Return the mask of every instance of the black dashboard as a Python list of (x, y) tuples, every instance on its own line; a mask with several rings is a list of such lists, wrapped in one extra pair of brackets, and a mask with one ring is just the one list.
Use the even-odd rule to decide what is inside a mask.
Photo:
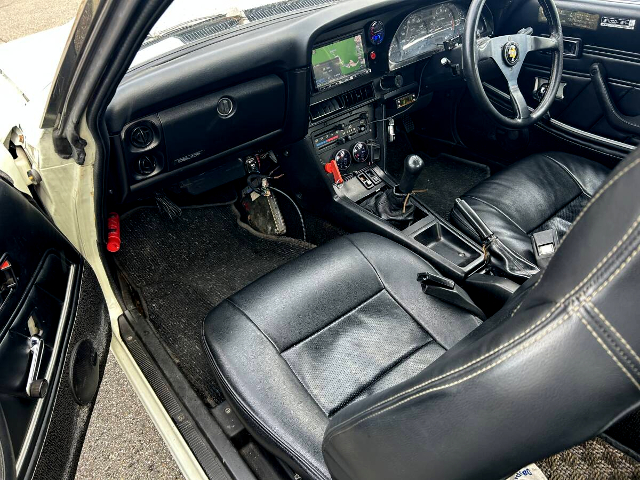
[[(366, 145), (376, 142), (384, 147), (384, 130), (375, 122), (413, 104), (428, 101), (425, 68), (433, 56), (456, 45), (462, 31), (468, 2), (460, 1), (428, 4), (401, 0), (380, 0), (366, 3), (351, 0), (271, 19), (252, 26), (251, 31), (238, 30), (191, 45), (180, 51), (134, 68), (124, 78), (105, 115), (112, 147), (109, 186), (111, 203), (122, 203), (146, 196), (159, 187), (214, 170), (222, 183), (244, 175), (242, 157), (261, 149), (280, 148), (308, 137), (315, 144), (323, 163), (334, 157), (332, 142), (345, 144), (357, 164), (359, 142)], [(479, 35), (492, 33), (494, 18), (506, 3), (495, 0), (486, 7)], [(440, 68), (436, 74), (428, 69), (429, 84), (452, 80), (452, 71)]]

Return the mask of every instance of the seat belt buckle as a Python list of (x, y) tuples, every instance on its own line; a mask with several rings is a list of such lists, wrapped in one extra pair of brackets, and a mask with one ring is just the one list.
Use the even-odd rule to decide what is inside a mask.
[(538, 266), (542, 268), (547, 266), (551, 258), (555, 253), (559, 244), (556, 229), (550, 229), (538, 232), (531, 235), (531, 241), (533, 250), (536, 260)]

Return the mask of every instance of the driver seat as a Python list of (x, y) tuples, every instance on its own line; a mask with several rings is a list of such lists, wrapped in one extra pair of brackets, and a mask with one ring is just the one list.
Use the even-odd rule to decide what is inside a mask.
[[(562, 239), (583, 209), (610, 172), (607, 168), (599, 164), (575, 155), (560, 152), (537, 153), (521, 160), (483, 181), (460, 197), (467, 203), (501, 241), (515, 253), (535, 265), (536, 261), (530, 236), (537, 232), (553, 229), (557, 232), (558, 240)], [(475, 231), (467, 222), (457, 203), (451, 213), (451, 220), (455, 226), (480, 243), (480, 239)]]

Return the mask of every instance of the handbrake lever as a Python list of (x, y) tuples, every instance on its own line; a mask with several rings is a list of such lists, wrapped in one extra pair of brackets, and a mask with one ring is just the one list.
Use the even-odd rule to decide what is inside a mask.
[(459, 198), (455, 200), (456, 205), (465, 218), (465, 219), (478, 235), (483, 244), (493, 235), (493, 233), (480, 217), (476, 213), (464, 200)]
[(536, 274), (540, 271), (538, 267), (505, 245), (490, 229), (471, 207), (463, 200), (459, 198), (455, 200), (456, 212), (459, 212), (470, 227), (476, 232), (482, 243), (486, 261), (490, 263), (496, 268), (504, 272), (507, 276), (518, 279), (525, 280)]

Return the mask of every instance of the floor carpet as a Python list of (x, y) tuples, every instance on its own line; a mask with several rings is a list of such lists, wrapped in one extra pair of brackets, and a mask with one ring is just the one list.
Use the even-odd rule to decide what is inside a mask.
[(421, 156), (426, 166), (416, 182), (415, 190), (426, 190), (426, 191), (414, 194), (433, 211), (447, 220), (456, 199), (490, 175), (490, 169), (485, 165), (466, 160), (446, 154), (441, 154), (434, 158), (420, 152), (414, 152), (409, 142), (402, 136), (398, 136), (397, 143), (391, 144), (387, 153), (387, 169), (399, 182), (404, 166), (404, 159), (408, 154), (415, 153)]
[(582, 479), (609, 480), (640, 479), (640, 463), (614, 447), (600, 438), (595, 438), (544, 460), (536, 463), (549, 480), (577, 480)]
[(121, 220), (121, 249), (116, 255), (116, 262), (143, 299), (148, 317), (176, 362), (202, 399), (210, 405), (215, 405), (223, 399), (202, 344), (202, 322), (209, 311), (227, 297), (272, 270), (311, 249), (313, 245), (289, 238), (274, 239), (254, 234), (238, 224), (236, 212), (229, 206), (184, 208), (181, 215), (173, 221), (155, 207), (141, 207), (125, 214)]
[(438, 157), (425, 159), (426, 166), (416, 182), (415, 190), (427, 190), (414, 194), (436, 213), (448, 220), (450, 212), (454, 205), (455, 200), (490, 175), (489, 167), (441, 153)]

